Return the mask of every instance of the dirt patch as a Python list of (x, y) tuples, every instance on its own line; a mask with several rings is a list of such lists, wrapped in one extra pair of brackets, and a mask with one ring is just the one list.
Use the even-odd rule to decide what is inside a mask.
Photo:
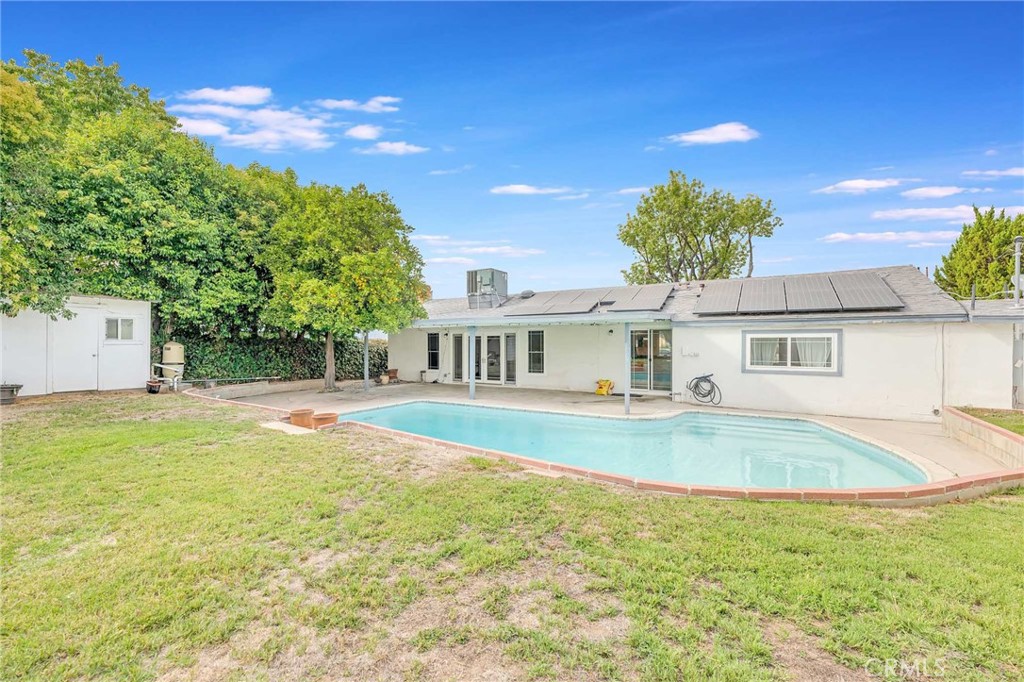
[(359, 452), (361, 459), (395, 475), (416, 480), (429, 479), (462, 466), (466, 453), (449, 448), (406, 441), (400, 438), (356, 429), (333, 429), (328, 432), (331, 438), (339, 440), (342, 446), (354, 452)]
[(837, 662), (831, 655), (822, 648), (818, 639), (783, 621), (773, 620), (763, 626), (764, 635), (773, 652), (775, 663), (792, 679), (801, 682), (869, 682), (875, 678), (862, 669), (850, 669)]

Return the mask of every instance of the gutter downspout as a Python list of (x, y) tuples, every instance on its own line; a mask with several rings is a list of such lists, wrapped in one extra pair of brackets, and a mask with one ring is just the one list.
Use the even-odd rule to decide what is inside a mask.
[(1015, 275), (1014, 284), (1015, 290), (1014, 297), (1015, 301), (1014, 306), (1019, 308), (1021, 305), (1021, 259), (1022, 243), (1024, 243), (1024, 236), (1016, 236), (1014, 239), (1014, 247)]
[(476, 362), (475, 342), (477, 329), (474, 325), (467, 328), (468, 335), (469, 353), (469, 400), (475, 400), (476, 382), (475, 384)]

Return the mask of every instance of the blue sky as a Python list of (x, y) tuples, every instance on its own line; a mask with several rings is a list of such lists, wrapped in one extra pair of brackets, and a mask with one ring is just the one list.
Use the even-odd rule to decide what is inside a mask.
[(493, 266), (508, 270), (512, 290), (614, 284), (632, 258), (616, 239), (616, 229), (636, 203), (640, 189), (664, 181), (672, 168), (739, 195), (751, 192), (774, 201), (785, 226), (756, 246), (756, 275), (910, 263), (924, 267), (938, 263), (972, 203), (1024, 209), (1024, 3), (508, 4), (244, 4), (35, 4), (6, 2), (2, 11), (2, 55), (9, 60), (28, 47), (60, 59), (96, 57), (118, 62), (126, 79), (149, 87), (228, 163), (295, 167), (304, 183), (365, 184), (391, 193), (416, 231), (436, 295), (461, 295), (465, 268)]

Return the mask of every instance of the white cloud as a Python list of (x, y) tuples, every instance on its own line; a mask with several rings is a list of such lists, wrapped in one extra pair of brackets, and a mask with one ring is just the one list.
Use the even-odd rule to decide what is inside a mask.
[(222, 136), (229, 133), (230, 129), (222, 123), (213, 120), (205, 119), (194, 119), (182, 117), (177, 119), (179, 126), (186, 132), (192, 135), (203, 136)]
[(581, 192), (583, 193), (571, 194), (563, 195), (554, 197), (555, 200), (580, 200), (588, 198), (590, 196), (589, 192)]
[(733, 142), (747, 142), (760, 136), (759, 132), (740, 122), (728, 122), (697, 130), (671, 135), (665, 138), (669, 141), (684, 145), (696, 145), (717, 144)]
[(882, 179), (857, 179), (845, 180), (813, 191), (813, 193), (820, 193), (831, 194), (835, 193), (862, 194), (871, 191), (893, 187), (901, 185), (907, 179), (893, 178), (886, 178)]
[[(897, 209), (876, 211), (871, 214), (872, 218), (878, 220), (902, 220), (917, 221), (944, 220), (956, 223), (961, 222), (973, 222), (974, 216), (973, 207), (968, 205), (959, 205), (954, 207), (938, 208), (927, 208)], [(1004, 209), (1009, 216), (1024, 213), (1024, 206), (1009, 206)]]
[(436, 242), (446, 242), (452, 238), (448, 235), (420, 234), (414, 234), (410, 238), (415, 241)]
[(359, 154), (375, 154), (398, 155), (398, 156), (422, 153), (429, 151), (428, 147), (419, 146), (402, 141), (393, 142), (385, 141), (375, 143), (372, 147), (364, 148), (359, 148), (355, 150)]
[(927, 248), (948, 247), (954, 240), (946, 240), (948, 241), (932, 242), (926, 241), (906, 244), (907, 248)]
[(998, 155), (998, 151), (995, 149), (989, 149), (984, 152), (984, 155), (990, 157)]
[(509, 245), (504, 245), (500, 246), (488, 246), (462, 247), (456, 250), (460, 253), (469, 254), (481, 254), (502, 256), (509, 257), (524, 257), (532, 255), (539, 255), (544, 253), (542, 249), (517, 247)]
[(617, 191), (613, 192), (613, 194), (620, 195), (627, 195), (642, 194), (648, 191), (649, 187), (643, 186), (645, 187), (636, 187), (624, 188)]
[(1024, 177), (1024, 167), (1015, 167), (1002, 170), (971, 170), (963, 171), (962, 175), (967, 176), (1003, 177)]
[(656, 145), (648, 145), (644, 147), (643, 151), (648, 152), (659, 152), (664, 150), (664, 147)]
[(226, 145), (256, 149), (264, 151), (280, 151), (291, 147), (309, 150), (327, 149), (334, 144), (326, 130), (330, 123), (329, 117), (305, 112), (298, 109), (284, 110), (272, 107), (246, 108), (221, 104), (200, 103), (196, 104), (175, 104), (168, 107), (171, 112), (197, 115), (202, 118), (184, 117), (188, 123), (186, 129), (193, 134), (217, 138)]
[(327, 109), (338, 109), (354, 111), (359, 111), (367, 113), (385, 113), (399, 111), (398, 107), (394, 105), (402, 101), (402, 98), (387, 96), (375, 96), (365, 102), (361, 102), (351, 99), (324, 99), (316, 100), (315, 103)]
[(203, 88), (187, 91), (180, 95), (180, 99), (191, 100), (209, 101), (235, 105), (256, 105), (265, 103), (270, 99), (272, 92), (271, 88), (255, 86), (234, 86), (227, 88)]
[(827, 235), (818, 240), (827, 243), (889, 243), (920, 242), (924, 241), (945, 244), (952, 243), (960, 234), (960, 230), (948, 230), (946, 231), (910, 231), (896, 232), (892, 231), (878, 232), (860, 232), (854, 233), (838, 232)]
[(509, 185), (498, 186), (490, 188), (490, 193), (502, 195), (539, 195), (562, 194), (570, 192), (572, 188), (564, 187), (538, 187), (530, 185), (520, 184), (511, 184)]
[(870, 170), (874, 171), (878, 171), (878, 172), (891, 170), (895, 168), (895, 166), (889, 165), (884, 165), (886, 166), (881, 166), (875, 167)]
[(380, 137), (383, 132), (383, 128), (379, 126), (367, 124), (352, 126), (344, 133), (346, 137), (362, 140), (374, 140)]
[(438, 176), (458, 174), (468, 171), (475, 167), (471, 164), (466, 164), (460, 167), (452, 169), (448, 169), (432, 170), (428, 172), (428, 175), (434, 176)]
[(463, 257), (438, 257), (436, 258), (429, 258), (425, 259), (425, 263), (430, 264), (447, 264), (468, 265), (472, 265), (476, 263), (474, 259)]
[(974, 193), (991, 192), (992, 190), (988, 188), (964, 188), (956, 186), (927, 186), (901, 192), (901, 196), (912, 199), (927, 199), (942, 198), (963, 193)]

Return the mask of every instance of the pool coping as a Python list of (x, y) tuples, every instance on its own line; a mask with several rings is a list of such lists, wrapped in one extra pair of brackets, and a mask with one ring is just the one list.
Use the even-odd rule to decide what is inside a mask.
[(876, 506), (927, 506), (958, 499), (963, 500), (981, 496), (1000, 490), (1024, 486), (1024, 468), (975, 475), (913, 485), (881, 488), (819, 489), (809, 488), (769, 488), (702, 485), (657, 481), (551, 462), (515, 454), (420, 435), (356, 421), (350, 420), (324, 426), (320, 430), (351, 429), (384, 434), (392, 437), (510, 462), (529, 468), (548, 471), (648, 491), (653, 491), (675, 495), (770, 501), (798, 501), (836, 503), (858, 503)]
[[(381, 406), (356, 408), (339, 413), (339, 422), (322, 426), (319, 430), (352, 429), (380, 433), (397, 438), (510, 462), (526, 467), (629, 487), (640, 490), (686, 496), (769, 501), (792, 501), (897, 507), (926, 506), (979, 497), (995, 492), (1024, 486), (1024, 468), (1008, 469), (961, 477), (955, 475), (935, 481), (930, 470), (918, 464), (918, 457), (902, 449), (831, 424), (821, 422), (813, 418), (757, 414), (769, 418), (808, 421), (882, 448), (920, 467), (931, 480), (922, 484), (880, 488), (821, 489), (805, 488), (798, 489), (715, 486), (656, 481), (550, 462), (496, 450), (477, 447), (350, 420), (340, 421), (347, 414), (418, 402), (432, 402), (461, 405), (466, 402), (412, 399)], [(743, 416), (752, 416), (741, 412), (702, 410), (696, 406), (668, 415), (639, 415), (631, 417), (615, 415), (581, 415), (571, 412), (513, 407), (478, 406), (609, 419), (629, 420), (668, 419), (688, 411)], [(284, 421), (291, 410), (204, 395), (190, 389), (183, 392), (191, 397), (208, 402), (256, 408), (281, 414)]]

